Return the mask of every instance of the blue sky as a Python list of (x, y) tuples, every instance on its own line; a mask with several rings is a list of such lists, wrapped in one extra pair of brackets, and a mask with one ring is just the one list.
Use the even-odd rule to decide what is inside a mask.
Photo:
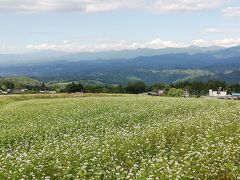
[(240, 44), (240, 0), (117, 0), (20, 0), (0, 0), (0, 53), (17, 53), (46, 50), (71, 51), (69, 52), (86, 51), (102, 51), (128, 49), (147, 48), (182, 47), (193, 45), (204, 46), (210, 46), (215, 45), (228, 47)]

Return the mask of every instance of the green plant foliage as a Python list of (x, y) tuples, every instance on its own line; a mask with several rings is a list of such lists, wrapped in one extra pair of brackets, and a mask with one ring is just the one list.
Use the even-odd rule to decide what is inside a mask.
[(78, 84), (73, 82), (69, 84), (68, 84), (64, 90), (63, 91), (63, 92), (72, 93), (80, 92), (84, 92), (84, 88), (82, 84), (78, 83)]
[(127, 86), (126, 87), (126, 92), (129, 93), (135, 94), (142, 93), (146, 90), (146, 84), (145, 86), (144, 82), (138, 81), (134, 82), (129, 82)]
[(183, 93), (183, 90), (182, 89), (170, 88), (167, 94), (167, 96), (172, 97), (181, 97)]

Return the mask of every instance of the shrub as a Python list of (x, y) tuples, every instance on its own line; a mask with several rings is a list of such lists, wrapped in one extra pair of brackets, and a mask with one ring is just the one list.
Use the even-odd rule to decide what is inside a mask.
[(84, 92), (84, 86), (81, 84), (79, 83), (77, 84), (73, 82), (69, 84), (68, 84), (64, 90), (64, 92), (70, 93), (83, 92)]
[(167, 94), (167, 96), (172, 97), (181, 97), (183, 93), (183, 90), (181, 89), (172, 88), (170, 89), (169, 90)]
[(138, 81), (136, 82), (129, 82), (127, 86), (126, 87), (126, 92), (129, 93), (133, 94), (137, 94), (145, 92), (146, 88), (146, 84), (145, 86), (144, 82)]

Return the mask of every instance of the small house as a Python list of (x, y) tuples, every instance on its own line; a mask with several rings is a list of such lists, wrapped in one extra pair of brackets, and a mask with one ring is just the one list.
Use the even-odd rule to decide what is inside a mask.
[(186, 91), (183, 91), (182, 96), (183, 97), (190, 97), (190, 94), (188, 90), (184, 90)]
[(147, 94), (150, 96), (159, 96), (159, 93), (157, 92), (148, 92)]
[(40, 91), (40, 93), (45, 94), (56, 94), (56, 91), (50, 91), (46, 90), (44, 91)]
[(14, 89), (10, 92), (13, 93), (21, 93), (21, 90), (19, 89)]
[(21, 89), (20, 91), (23, 93), (28, 91), (28, 89)]
[(216, 91), (214, 91), (210, 89), (209, 92), (209, 96), (212, 97), (223, 97), (227, 96), (227, 91), (220, 90)]
[(148, 92), (147, 94), (151, 96), (164, 96), (165, 94), (165, 90), (157, 90), (153, 92)]
[(50, 94), (50, 91), (44, 90), (45, 91), (40, 91), (40, 93), (45, 94)]
[(164, 96), (165, 94), (165, 90), (158, 90), (159, 97), (160, 96)]
[(8, 93), (12, 93), (13, 91), (13, 89), (7, 89), (6, 92)]

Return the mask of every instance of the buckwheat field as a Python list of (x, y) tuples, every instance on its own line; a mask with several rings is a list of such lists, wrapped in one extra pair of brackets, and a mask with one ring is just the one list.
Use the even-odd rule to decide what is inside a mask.
[(0, 98), (0, 179), (132, 179), (212, 179), (223, 178), (236, 179), (240, 174), (240, 102), (236, 101), (213, 100), (152, 97), (129, 95), (130, 96), (53, 98), (35, 99)]

